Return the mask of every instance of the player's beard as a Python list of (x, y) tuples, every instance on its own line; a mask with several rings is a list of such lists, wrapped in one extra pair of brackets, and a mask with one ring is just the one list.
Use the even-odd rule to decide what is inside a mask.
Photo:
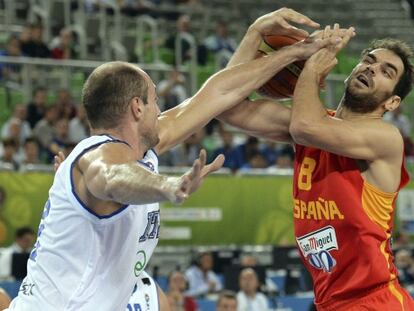
[(376, 93), (378, 94), (371, 93), (367, 93), (363, 94), (355, 92), (348, 84), (346, 87), (344, 97), (343, 106), (353, 112), (365, 114), (363, 113), (369, 113), (375, 111), (385, 100), (391, 96), (391, 94), (385, 93)]

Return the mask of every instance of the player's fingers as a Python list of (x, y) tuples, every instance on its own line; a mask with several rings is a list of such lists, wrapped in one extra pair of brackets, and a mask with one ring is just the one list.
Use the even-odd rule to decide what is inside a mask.
[(327, 25), (324, 30), (323, 35), (323, 39), (328, 38), (331, 34), (331, 29), (330, 25)]
[(199, 154), (200, 164), (202, 169), (206, 164), (206, 162), (207, 156), (206, 151), (205, 149), (201, 149)]
[(191, 180), (193, 180), (199, 176), (201, 168), (200, 159), (196, 159), (193, 164), (193, 166), (189, 176), (190, 176)]
[(352, 27), (351, 27), (347, 29), (345, 36), (344, 35), (341, 41), (337, 46), (338, 51), (345, 47), (347, 45), (351, 38), (355, 36), (355, 29)]
[(294, 10), (290, 9), (288, 9), (284, 14), (284, 18), (292, 22), (309, 26), (313, 28), (317, 28), (320, 27), (320, 24), (314, 21), (308, 17)]
[(202, 179), (203, 178), (209, 174), (222, 168), (222, 167), (224, 163), (225, 159), (224, 155), (220, 154), (215, 158), (213, 162), (212, 162), (204, 168), (201, 175), (202, 175)]
[(337, 37), (326, 37), (328, 38), (320, 39), (316, 40), (315, 43), (318, 44), (318, 49), (320, 49), (331, 46), (338, 44), (341, 40), (341, 38)]

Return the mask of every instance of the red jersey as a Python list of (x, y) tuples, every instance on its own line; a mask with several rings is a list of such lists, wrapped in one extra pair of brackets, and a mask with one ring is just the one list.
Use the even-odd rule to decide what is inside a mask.
[[(400, 302), (404, 299), (395, 286), (397, 272), (393, 259), (390, 242), (396, 201), (398, 191), (394, 193), (385, 193), (362, 179), (356, 160), (314, 148), (296, 145), (293, 185), (295, 237), (305, 265), (311, 274), (313, 279), (316, 305), (323, 306), (335, 301), (353, 301), (378, 288), (389, 286), (390, 291)], [(399, 191), (409, 180), (407, 171), (402, 164)]]

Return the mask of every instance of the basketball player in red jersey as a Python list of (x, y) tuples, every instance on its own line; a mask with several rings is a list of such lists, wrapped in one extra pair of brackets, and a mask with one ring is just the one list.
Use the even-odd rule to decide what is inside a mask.
[[(378, 41), (362, 53), (362, 58), (346, 81), (346, 91), (336, 113), (328, 115), (319, 98), (321, 81), (330, 71), (336, 63), (335, 54), (345, 46), (353, 34), (354, 29), (340, 30), (336, 24), (334, 30), (326, 29), (322, 36), (338, 36), (343, 39), (337, 46), (323, 49), (315, 54), (307, 61), (296, 86), (292, 110), (270, 100), (247, 101), (221, 115), (219, 119), (244, 129), (253, 135), (295, 144), (296, 154), (293, 183), (295, 237), (305, 265), (313, 277), (316, 304), (319, 311), (396, 310), (414, 310), (414, 301), (398, 283), (390, 243), (397, 192), (409, 181), (403, 162), (403, 140), (398, 130), (393, 126), (382, 121), (383, 114), (398, 107), (401, 101), (412, 89), (413, 69), (409, 59), (411, 52), (404, 42), (393, 40)], [(229, 64), (232, 65), (249, 60), (253, 53), (242, 46)], [(247, 32), (246, 37), (253, 36)]]

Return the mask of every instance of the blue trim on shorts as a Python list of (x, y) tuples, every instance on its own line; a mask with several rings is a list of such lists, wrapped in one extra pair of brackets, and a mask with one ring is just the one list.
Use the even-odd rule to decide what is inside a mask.
[[(129, 146), (129, 144), (123, 141), (116, 139), (109, 139), (95, 144), (83, 150), (74, 160), (71, 164), (70, 173), (71, 189), (73, 194), (77, 200), (80, 205), (87, 211), (99, 219), (107, 219), (112, 217), (118, 214), (124, 210), (129, 206), (129, 204), (123, 205), (116, 211), (108, 215), (101, 216), (96, 213), (85, 204), (80, 198), (75, 191), (75, 189), (73, 179), (73, 173), (72, 173), (74, 166), (78, 159), (86, 153), (102, 144), (110, 142), (113, 143), (123, 143)], [(109, 135), (104, 134), (108, 137)]]

